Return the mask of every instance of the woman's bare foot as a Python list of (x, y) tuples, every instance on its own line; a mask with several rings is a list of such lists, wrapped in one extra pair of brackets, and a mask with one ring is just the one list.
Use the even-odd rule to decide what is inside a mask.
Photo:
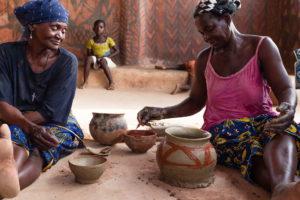
[(114, 90), (115, 88), (114, 83), (113, 83), (109, 84), (109, 86), (105, 89), (110, 90)]
[(83, 89), (87, 87), (87, 82), (82, 83), (79, 87), (79, 89)]
[(299, 182), (294, 182), (287, 184), (281, 184), (275, 187), (274, 191), (273, 191), (271, 200), (298, 200), (300, 197), (300, 182), (298, 181)]
[(5, 124), (1, 124), (3, 125), (0, 125), (0, 144), (1, 148), (0, 155), (0, 196), (3, 198), (13, 198), (13, 197), (17, 196), (20, 191), (20, 188), (18, 174), (13, 155), (13, 145), (11, 139), (9, 127)]

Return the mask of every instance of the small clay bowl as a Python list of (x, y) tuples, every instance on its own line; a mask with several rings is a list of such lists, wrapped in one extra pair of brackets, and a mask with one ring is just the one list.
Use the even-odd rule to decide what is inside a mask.
[(95, 155), (80, 155), (70, 159), (68, 162), (71, 170), (75, 176), (76, 183), (77, 182), (83, 184), (90, 184), (96, 182), (100, 177), (103, 173), (107, 167), (108, 163), (107, 159), (103, 157)]
[(152, 130), (157, 133), (157, 137), (164, 137), (166, 134), (165, 130), (171, 126), (171, 124), (166, 122), (157, 120), (158, 121), (152, 121), (150, 122), (151, 126), (150, 125), (151, 129)]
[(165, 126), (155, 125), (151, 125), (151, 130), (152, 130), (157, 133), (157, 136), (160, 137), (164, 137), (166, 135), (165, 130), (170, 126)]
[(124, 140), (127, 145), (133, 152), (140, 153), (144, 153), (146, 152), (155, 144), (156, 140), (157, 133), (151, 130), (128, 130), (124, 135)]

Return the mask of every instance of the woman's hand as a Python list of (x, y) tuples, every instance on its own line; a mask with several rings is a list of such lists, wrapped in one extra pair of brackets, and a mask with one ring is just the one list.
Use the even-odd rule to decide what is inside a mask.
[(290, 126), (293, 121), (295, 113), (295, 109), (288, 103), (286, 102), (282, 102), (276, 109), (279, 113), (280, 111), (280, 116), (271, 120), (271, 121), (266, 123), (265, 126), (265, 130), (279, 134), (285, 133), (284, 132), (284, 130)]
[(145, 107), (140, 111), (139, 111), (137, 115), (137, 119), (140, 125), (149, 125), (149, 123), (148, 122), (152, 120), (158, 120), (162, 119), (166, 117), (166, 110), (165, 108), (151, 107)]
[(50, 130), (50, 129), (40, 126), (36, 125), (38, 126), (32, 126), (29, 131), (29, 136), (33, 144), (40, 150), (47, 150), (54, 147), (58, 147), (59, 143), (59, 142), (55, 135), (54, 136)]

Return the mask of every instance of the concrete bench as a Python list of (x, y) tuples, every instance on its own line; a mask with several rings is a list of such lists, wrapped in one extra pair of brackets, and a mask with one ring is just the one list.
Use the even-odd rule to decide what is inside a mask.
[[(153, 91), (158, 91), (165, 92), (169, 93), (175, 88), (176, 84), (181, 84), (187, 81), (188, 74), (186, 71), (176, 70), (162, 70), (154, 69), (154, 67), (150, 68), (143, 68), (136, 66), (119, 66), (121, 67), (112, 68), (111, 72), (115, 85), (116, 89), (121, 88), (133, 88), (146, 90)], [(108, 82), (102, 69), (98, 70), (91, 70), (88, 79), (88, 87), (107, 87)], [(78, 74), (78, 86), (83, 82), (83, 67), (79, 67)]]

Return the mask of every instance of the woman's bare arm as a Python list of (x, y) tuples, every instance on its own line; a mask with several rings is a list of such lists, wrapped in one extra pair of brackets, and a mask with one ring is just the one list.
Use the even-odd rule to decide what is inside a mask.
[(270, 38), (266, 38), (262, 43), (259, 52), (259, 57), (260, 65), (262, 68), (267, 81), (271, 87), (275, 95), (279, 102), (279, 106), (277, 107), (277, 111), (280, 112), (280, 117), (273, 120), (268, 124), (266, 128), (271, 131), (277, 133), (282, 133), (292, 122), (294, 118), (297, 101), (297, 97), (296, 92), (292, 85), (292, 84), (283, 64), (278, 48), (274, 42)]

